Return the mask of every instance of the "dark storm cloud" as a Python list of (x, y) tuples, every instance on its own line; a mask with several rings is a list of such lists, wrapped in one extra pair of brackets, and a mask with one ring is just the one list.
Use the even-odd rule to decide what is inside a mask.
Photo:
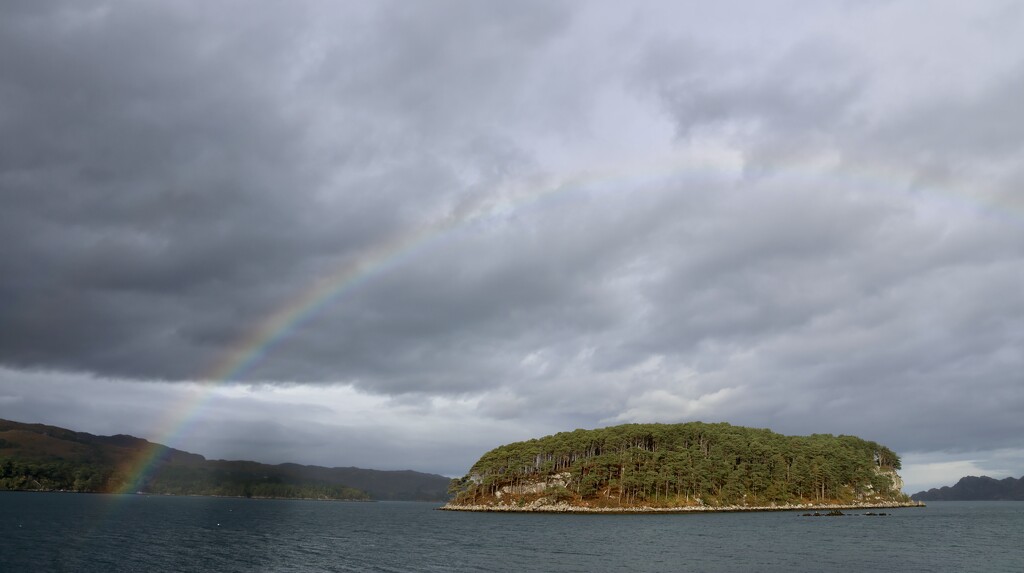
[[(317, 26), (317, 7), (238, 17), (236, 11), (143, 3), (85, 6), (73, 3), (40, 6), (5, 19), (3, 35), (2, 163), (4, 243), (0, 255), (7, 304), (3, 311), (3, 361), (19, 366), (52, 366), (145, 378), (194, 377), (248, 327), (296, 295), (318, 275), (328, 274), (365, 248), (439, 215), (451, 195), (468, 191), (450, 163), (464, 152), (483, 178), (500, 178), (508, 161), (521, 161), (495, 134), (491, 145), (439, 130), (451, 121), (483, 121), (503, 110), (475, 101), (501, 92), (520, 62), (503, 62), (556, 30), (563, 17), (551, 10), (504, 14), (456, 3), (448, 10), (397, 9), (369, 15), (327, 14), (332, 35), (307, 38), (302, 32)], [(322, 379), (334, 370), (320, 366), (305, 376)], [(466, 120), (475, 108), (481, 117)]]

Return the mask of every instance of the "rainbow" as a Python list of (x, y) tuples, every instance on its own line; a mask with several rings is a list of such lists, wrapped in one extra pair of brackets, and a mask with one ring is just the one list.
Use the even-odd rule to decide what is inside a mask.
[[(599, 184), (611, 190), (619, 183), (636, 183), (640, 181), (663, 181), (668, 177), (685, 177), (687, 181), (706, 181), (743, 178), (742, 167), (733, 157), (706, 155), (700, 156), (667, 156), (657, 160), (621, 164), (608, 169), (587, 171), (560, 178), (541, 177), (497, 190), (492, 195), (465, 202), (437, 220), (380, 242), (341, 265), (330, 274), (317, 278), (313, 283), (260, 320), (240, 338), (204, 373), (187, 398), (168, 411), (154, 433), (160, 443), (173, 443), (206, 409), (218, 387), (238, 378), (297, 328), (348, 292), (447, 233), (475, 222), (501, 216), (555, 195)], [(930, 194), (943, 197), (955, 206), (969, 205), (975, 210), (987, 215), (1009, 215), (1018, 224), (1024, 220), (1024, 206), (1004, 205), (949, 187), (927, 189)], [(911, 174), (898, 166), (874, 165), (872, 171), (844, 172), (844, 185), (874, 191), (894, 188), (893, 181), (908, 181)], [(165, 449), (154, 443), (124, 472), (127, 477), (122, 492), (137, 492), (165, 454)], [(791, 165), (770, 175), (787, 174), (787, 181), (811, 182), (820, 179), (822, 165), (811, 162), (804, 165)]]

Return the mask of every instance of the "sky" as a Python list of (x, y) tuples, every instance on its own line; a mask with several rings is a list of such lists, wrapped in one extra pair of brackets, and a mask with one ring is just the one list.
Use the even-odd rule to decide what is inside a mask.
[(1015, 1), (649, 2), (262, 2), (8, 0), (0, 21), (0, 418), (50, 424), (102, 435), (126, 433), (216, 458), (463, 474), (482, 453), (501, 444), (564, 431), (636, 422), (726, 422), (789, 434), (852, 434), (887, 445), (902, 455), (907, 493), (953, 483), (963, 475), (1024, 476), (1024, 4)]

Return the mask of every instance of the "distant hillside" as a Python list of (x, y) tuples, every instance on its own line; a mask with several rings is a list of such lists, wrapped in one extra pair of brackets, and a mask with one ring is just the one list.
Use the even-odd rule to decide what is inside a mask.
[[(270, 465), (249, 461), (208, 460), (200, 455), (171, 448), (128, 435), (99, 436), (52, 426), (0, 420), (0, 490), (59, 490), (89, 492), (138, 491), (187, 495), (215, 495), (261, 497), (440, 501), (447, 498), (446, 490), (449, 480), (443, 476), (410, 471), (382, 471), (351, 467), (331, 468), (293, 464)], [(142, 458), (154, 460), (152, 468), (137, 481), (134, 470)]]
[(912, 499), (923, 501), (966, 501), (1003, 500), (1024, 501), (1024, 476), (1016, 479), (1011, 477), (999, 480), (986, 476), (967, 476), (962, 478), (953, 486), (946, 486), (919, 492), (913, 495)]
[(786, 436), (764, 429), (694, 422), (682, 424), (631, 424), (593, 430), (578, 430), (502, 446), (484, 454), (464, 477), (452, 481), (453, 501), (444, 508), (478, 511), (511, 510), (610, 510), (621, 508), (691, 509), (696, 508), (775, 508), (783, 506), (846, 504), (856, 506), (886, 507), (910, 503), (901, 491), (902, 481), (896, 472), (900, 467), (899, 457), (887, 447), (855, 437), (818, 434), (807, 436)]

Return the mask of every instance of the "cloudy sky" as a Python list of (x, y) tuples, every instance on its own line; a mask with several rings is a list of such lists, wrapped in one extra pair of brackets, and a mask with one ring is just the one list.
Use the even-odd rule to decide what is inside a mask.
[(4, 1), (0, 36), (0, 417), (103, 434), (131, 433), (212, 457), (462, 474), (481, 453), (502, 443), (563, 431), (632, 422), (724, 421), (792, 434), (847, 433), (884, 443), (903, 455), (907, 492), (955, 482), (962, 475), (1024, 476), (1024, 4), (1007, 1), (647, 2), (630, 9), (621, 2), (246, 2)]

